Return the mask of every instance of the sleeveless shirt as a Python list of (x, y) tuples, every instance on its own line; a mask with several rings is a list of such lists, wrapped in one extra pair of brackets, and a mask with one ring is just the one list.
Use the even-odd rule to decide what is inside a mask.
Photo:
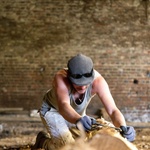
[[(78, 103), (77, 105), (73, 96), (72, 90), (71, 88), (68, 92), (68, 94), (70, 98), (70, 104), (76, 112), (83, 116), (84, 115), (86, 114), (86, 109), (91, 100), (95, 95), (91, 95), (92, 86), (92, 82), (87, 88), (85, 92), (85, 93), (82, 103), (78, 105)], [(54, 88), (54, 87), (52, 88), (46, 92), (46, 94), (44, 96), (43, 101), (48, 104), (47, 106), (55, 108), (57, 110), (58, 110), (58, 106), (57, 102), (56, 95)], [(95, 77), (97, 72), (97, 71), (93, 70), (95, 71)]]

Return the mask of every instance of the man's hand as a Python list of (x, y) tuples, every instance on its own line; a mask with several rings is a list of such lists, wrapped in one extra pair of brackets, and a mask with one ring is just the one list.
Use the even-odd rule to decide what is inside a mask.
[[(95, 118), (91, 117), (90, 118), (92, 122), (92, 126), (93, 125), (97, 123)], [(89, 117), (89, 116), (88, 115), (88, 117)]]
[(81, 123), (85, 131), (87, 131), (91, 130), (92, 126), (95, 122), (95, 119), (88, 116), (83, 116), (85, 117), (82, 117), (78, 120), (76, 124), (78, 129), (78, 124)]
[(134, 141), (136, 134), (134, 128), (131, 126), (120, 126), (120, 127), (122, 131), (120, 132), (122, 136), (126, 138), (127, 140), (131, 142)]

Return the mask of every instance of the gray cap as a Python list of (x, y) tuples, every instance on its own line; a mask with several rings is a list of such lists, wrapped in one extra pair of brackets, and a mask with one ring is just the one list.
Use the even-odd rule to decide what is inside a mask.
[(80, 86), (87, 85), (91, 83), (93, 81), (94, 77), (93, 62), (90, 57), (88, 57), (82, 54), (79, 54), (71, 58), (68, 62), (68, 64), (69, 78), (71, 81), (73, 83)]

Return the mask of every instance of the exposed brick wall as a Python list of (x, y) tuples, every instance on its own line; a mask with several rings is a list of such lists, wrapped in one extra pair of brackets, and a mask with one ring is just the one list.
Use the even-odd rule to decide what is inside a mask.
[[(145, 4), (150, 1), (128, 0), (124, 2), (121, 0), (112, 1), (108, 0), (97, 1), (93, 0), (32, 0), (1, 0), (0, 5), (0, 91), (0, 107), (22, 107), (25, 109), (37, 109), (40, 105), (44, 93), (50, 88), (54, 73), (61, 68), (66, 66), (67, 60), (72, 56), (80, 52), (89, 56), (93, 59), (95, 68), (104, 76), (108, 83), (117, 105), (129, 120), (131, 120), (130, 116), (134, 116), (138, 122), (140, 117), (146, 116), (144, 121), (147, 121), (147, 118), (150, 112), (150, 41), (150, 19), (149, 14), (150, 10), (149, 6), (146, 10)], [(102, 105), (100, 103), (97, 107)], [(98, 102), (97, 98), (94, 99)]]

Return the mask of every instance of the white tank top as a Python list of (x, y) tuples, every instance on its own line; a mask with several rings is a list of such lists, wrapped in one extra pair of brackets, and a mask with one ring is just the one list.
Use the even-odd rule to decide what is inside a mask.
[[(70, 104), (74, 109), (77, 112), (81, 115), (84, 116), (86, 113), (86, 109), (91, 100), (95, 95), (91, 95), (92, 85), (92, 83), (91, 83), (86, 90), (83, 101), (80, 105), (76, 104), (74, 98), (73, 99), (72, 89), (70, 90), (68, 94), (69, 94), (70, 100)], [(53, 88), (49, 90), (48, 90), (43, 99), (44, 102), (48, 104), (47, 106), (55, 108), (57, 110), (58, 110), (58, 106), (57, 102), (54, 88)], [(95, 77), (94, 77), (95, 79), (97, 75), (99, 75), (96, 70), (94, 70), (95, 72)]]

